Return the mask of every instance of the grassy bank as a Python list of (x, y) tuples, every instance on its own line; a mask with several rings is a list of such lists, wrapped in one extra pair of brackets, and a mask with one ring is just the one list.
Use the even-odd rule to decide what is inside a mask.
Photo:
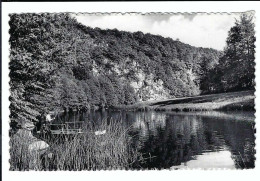
[(243, 110), (247, 111), (254, 110), (254, 101), (255, 97), (254, 95), (254, 91), (242, 91), (240, 92), (235, 92), (215, 94), (205, 95), (190, 97), (170, 99), (165, 100), (141, 102), (130, 106), (116, 107), (118, 108), (130, 110), (146, 110), (171, 111), (195, 111), (218, 110)]
[[(11, 155), (10, 164), (10, 170), (27, 170), (31, 169), (36, 170), (90, 170), (113, 169), (130, 169), (137, 166), (142, 159), (142, 155), (139, 153), (138, 148), (133, 147), (131, 138), (127, 135), (129, 130), (124, 128), (122, 122), (118, 121), (110, 121), (109, 126), (105, 122), (97, 128), (100, 130), (106, 130), (106, 134), (97, 136), (93, 133), (98, 129), (87, 123), (84, 129), (84, 133), (71, 136), (60, 135), (56, 137), (51, 137), (48, 135), (44, 140), (49, 140), (50, 148), (49, 152), (54, 156), (50, 158), (46, 156), (41, 156), (38, 154), (30, 155), (26, 146), (26, 140), (18, 140), (12, 137), (10, 143), (11, 148), (10, 151)], [(35, 160), (33, 169), (30, 165), (31, 160)]]

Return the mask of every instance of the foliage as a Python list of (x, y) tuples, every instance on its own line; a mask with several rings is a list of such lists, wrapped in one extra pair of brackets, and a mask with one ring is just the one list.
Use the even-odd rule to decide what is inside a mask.
[[(84, 170), (119, 169), (131, 169), (140, 166), (140, 162), (144, 160), (140, 152), (138, 146), (134, 146), (132, 138), (129, 137), (129, 129), (124, 128), (123, 120), (109, 120), (109, 124), (107, 124), (107, 120), (103, 120), (101, 125), (99, 125), (99, 129), (106, 130), (106, 134), (97, 136), (93, 133), (98, 129), (90, 123), (92, 122), (85, 122), (83, 129), (84, 133), (81, 134), (57, 136), (49, 137), (47, 134), (44, 140), (48, 140), (48, 144), (50, 145), (50, 150), (43, 154), (40, 152), (35, 152), (33, 155), (28, 152), (29, 139), (23, 139), (19, 136), (15, 135), (11, 137), (10, 145), (11, 147), (10, 152), (11, 156), (10, 161), (10, 170), (22, 171), (31, 169), (32, 170)], [(48, 152), (53, 154), (52, 158), (47, 157)], [(35, 160), (34, 164), (30, 166), (30, 162), (34, 159)]]
[(203, 81), (203, 89), (205, 93), (210, 92), (223, 92), (243, 90), (254, 89), (255, 84), (254, 80), (255, 76), (254, 74), (255, 70), (254, 65), (255, 67), (255, 41), (256, 41), (254, 29), (253, 16), (249, 14), (242, 14), (240, 18), (230, 30), (226, 42), (226, 46), (224, 51), (224, 55), (220, 58), (219, 63), (215, 68), (208, 70), (206, 75)]
[[(109, 107), (117, 105), (124, 105), (137, 103), (140, 91), (131, 86), (133, 82), (140, 81), (136, 72), (142, 72), (146, 78), (152, 77), (150, 84), (154, 84), (159, 80), (163, 82), (163, 89), (167, 90), (170, 97), (180, 97), (200, 94), (200, 77), (205, 73), (204, 64), (212, 66), (216, 65), (221, 52), (212, 49), (202, 48), (196, 48), (172, 39), (140, 32), (133, 33), (115, 30), (102, 30), (98, 28), (94, 29), (83, 25), (79, 23), (69, 14), (52, 14), (45, 13), (41, 14), (10, 14), (10, 41), (11, 49), (10, 58), (11, 114), (11, 118), (17, 122), (26, 119), (33, 121), (37, 121), (37, 117), (44, 113), (52, 110), (73, 108), (74, 109), (88, 109), (92, 107)], [(142, 88), (149, 86), (146, 81), (140, 82), (143, 84)]]
[(11, 120), (21, 121), (25, 119), (33, 121), (37, 121), (36, 117), (40, 115), (42, 111), (46, 111), (53, 106), (50, 99), (54, 99), (55, 94), (51, 91), (56, 82), (55, 81), (55, 72), (62, 64), (63, 58), (69, 53), (64, 49), (68, 49), (68, 44), (66, 44), (64, 36), (68, 30), (63, 24), (70, 21), (68, 15), (64, 14), (59, 15), (55, 14), (12, 14), (10, 17), (10, 41), (11, 50), (10, 57), (10, 76), (11, 80), (10, 84), (11, 90), (11, 98), (10, 96), (11, 104), (10, 106), (11, 110)]

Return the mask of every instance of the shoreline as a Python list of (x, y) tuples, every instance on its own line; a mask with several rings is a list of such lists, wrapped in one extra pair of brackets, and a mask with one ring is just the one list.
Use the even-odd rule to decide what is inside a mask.
[(144, 110), (167, 111), (185, 112), (198, 111), (232, 111), (236, 110), (251, 111), (255, 111), (254, 104), (255, 95), (253, 89), (248, 91), (233, 92), (214, 94), (202, 95), (191, 97), (177, 98), (173, 99), (149, 101), (141, 102), (131, 105), (125, 106), (126, 105), (112, 107), (112, 109), (121, 110), (126, 110), (130, 111), (141, 110), (146, 111)]

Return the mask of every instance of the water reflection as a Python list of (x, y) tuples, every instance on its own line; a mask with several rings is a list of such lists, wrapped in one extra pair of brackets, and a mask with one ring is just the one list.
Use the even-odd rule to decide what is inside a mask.
[(147, 160), (141, 164), (142, 168), (151, 169), (164, 169), (169, 168), (173, 169), (184, 168), (254, 168), (255, 157), (254, 156), (255, 152), (254, 148), (255, 144), (254, 129), (254, 116), (253, 112), (227, 113), (209, 112), (193, 113), (189, 113), (149, 112), (124, 112), (102, 111), (104, 112), (80, 113), (75, 113), (72, 115), (65, 115), (59, 119), (63, 121), (91, 121), (95, 124), (99, 124), (102, 120), (114, 119), (115, 120), (122, 119), (125, 126), (132, 126), (130, 134), (134, 141), (135, 146), (139, 147)]
[(172, 166), (171, 169), (178, 169), (195, 168), (204, 169), (217, 168), (221, 168), (232, 169), (236, 168), (234, 161), (232, 159), (232, 155), (230, 151), (226, 150), (225, 151), (209, 152), (203, 153), (202, 155), (198, 155), (193, 158), (195, 159), (184, 163), (180, 163), (182, 164), (177, 166)]

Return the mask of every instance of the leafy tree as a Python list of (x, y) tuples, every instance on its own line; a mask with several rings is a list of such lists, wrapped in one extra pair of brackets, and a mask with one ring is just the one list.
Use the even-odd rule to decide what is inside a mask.
[(132, 104), (136, 102), (136, 96), (133, 88), (128, 84), (127, 83), (124, 87), (125, 102), (123, 102), (127, 105)]
[[(54, 73), (59, 67), (63, 56), (67, 54), (66, 50), (62, 51), (65, 46), (61, 46), (62, 42), (61, 39), (67, 29), (60, 29), (55, 27), (61, 27), (61, 23), (67, 19), (68, 15), (64, 14), (57, 15), (55, 14), (11, 14), (9, 23), (10, 27), (9, 34), (10, 32), (10, 41), (11, 49), (10, 58), (11, 60), (9, 65), (10, 69), (10, 76), (11, 80), (10, 84), (11, 88), (11, 118), (18, 122), (25, 119), (33, 121), (37, 121), (36, 117), (38, 116), (47, 109), (51, 109), (51, 102), (46, 101), (42, 102), (41, 101), (53, 96), (49, 90), (54, 83)], [(16, 95), (17, 89), (20, 89), (20, 93)], [(53, 21), (53, 24), (49, 23)]]
[(110, 80), (106, 77), (100, 76), (99, 79), (101, 91), (103, 94), (105, 98), (104, 99), (106, 100), (107, 106), (114, 106), (118, 104), (118, 100), (116, 96), (116, 93), (112, 84)]
[(254, 80), (255, 64), (255, 39), (256, 41), (254, 29), (253, 16), (249, 14), (243, 14), (240, 18), (230, 30), (228, 36), (224, 53), (215, 69), (208, 71), (208, 77), (212, 77), (209, 79), (204, 81), (207, 85), (208, 88), (204, 89), (210, 92), (235, 91), (241, 90), (254, 89), (255, 84)]

